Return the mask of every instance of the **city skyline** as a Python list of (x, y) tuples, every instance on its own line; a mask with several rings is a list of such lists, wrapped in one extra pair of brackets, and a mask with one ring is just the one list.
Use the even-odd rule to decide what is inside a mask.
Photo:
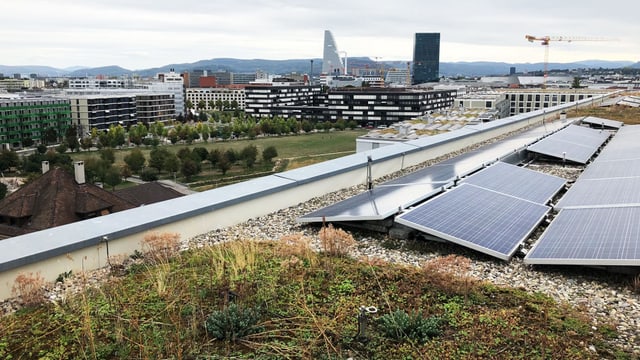
[(64, 68), (79, 66), (94, 67), (116, 65), (132, 70), (156, 67), (172, 63), (188, 63), (210, 58), (268, 59), (272, 60), (322, 58), (324, 29), (331, 30), (340, 49), (350, 57), (370, 57), (386, 61), (397, 60), (412, 60), (413, 36), (416, 32), (441, 32), (441, 62), (498, 61), (518, 63), (537, 63), (543, 61), (544, 49), (539, 43), (528, 43), (524, 34), (539, 36), (552, 35), (598, 37), (612, 40), (577, 43), (557, 42), (550, 44), (549, 62), (568, 62), (588, 60), (640, 61), (640, 43), (633, 38), (640, 30), (634, 17), (640, 5), (616, 0), (605, 8), (584, 6), (584, 2), (573, 0), (560, 3), (547, 1), (517, 4), (501, 0), (488, 4), (468, 1), (442, 4), (425, 3), (414, 0), (376, 4), (364, 1), (308, 3), (292, 0), (231, 2), (227, 0), (204, 3), (186, 0), (179, 3), (164, 1), (141, 1), (137, 2), (94, 0), (79, 2), (64, 0), (53, 3), (39, 0), (5, 3), (3, 25), (0, 29), (1, 65), (42, 65)]

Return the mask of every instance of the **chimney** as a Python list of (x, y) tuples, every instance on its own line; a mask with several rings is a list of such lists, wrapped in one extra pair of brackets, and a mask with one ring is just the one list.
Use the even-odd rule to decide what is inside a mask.
[(75, 161), (74, 164), (75, 179), (78, 184), (83, 184), (85, 183), (85, 179), (84, 162), (82, 161)]
[(44, 174), (48, 172), (50, 168), (49, 166), (49, 162), (47, 161), (42, 161), (41, 166), (42, 164), (42, 174)]

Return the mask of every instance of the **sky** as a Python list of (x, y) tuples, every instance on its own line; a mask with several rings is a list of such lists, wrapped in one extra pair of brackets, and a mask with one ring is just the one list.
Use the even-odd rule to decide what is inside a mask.
[(566, 36), (580, 38), (585, 41), (555, 41), (549, 45), (549, 62), (562, 62), (588, 60), (640, 61), (640, 22), (637, 17), (640, 12), (640, 2), (625, 0), (612, 0), (598, 3), (574, 0), (513, 1), (509, 0), (475, 1), (468, 0), (446, 1), (402, 0), (391, 1), (335, 0), (310, 1), (300, 0), (14, 0), (0, 3), (0, 65), (41, 65), (63, 68), (119, 65), (131, 71), (215, 58), (262, 59), (276, 60), (322, 58), (324, 30), (331, 30), (340, 51), (346, 52), (348, 57), (367, 57), (384, 61), (411, 60), (414, 33), (419, 32), (439, 32), (441, 36), (440, 62), (476, 61), (495, 61), (513, 63), (535, 63), (544, 61), (544, 47), (538, 42), (531, 43), (525, 40), (525, 34), (537, 36)]

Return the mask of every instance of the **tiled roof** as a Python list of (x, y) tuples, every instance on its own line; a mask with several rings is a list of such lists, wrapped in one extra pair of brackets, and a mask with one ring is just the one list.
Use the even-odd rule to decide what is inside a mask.
[(78, 221), (93, 216), (98, 216), (133, 208), (137, 206), (110, 192), (92, 184), (78, 184), (73, 175), (60, 168), (54, 168), (0, 201), (0, 216), (5, 220), (5, 226), (0, 228), (0, 234), (15, 235), (3, 230), (7, 225), (7, 220), (13, 220), (12, 227), (18, 227), (25, 232), (37, 231)]
[(137, 206), (145, 205), (184, 196), (185, 195), (169, 187), (163, 185), (157, 182), (148, 182), (150, 183), (141, 184), (133, 187), (116, 190), (114, 193), (124, 199)]

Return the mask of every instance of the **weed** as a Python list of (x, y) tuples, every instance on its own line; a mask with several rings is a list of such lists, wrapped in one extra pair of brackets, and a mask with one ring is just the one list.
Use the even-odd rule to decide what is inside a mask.
[(450, 293), (461, 293), (468, 294), (471, 287), (474, 283), (473, 279), (468, 275), (471, 265), (471, 261), (467, 258), (457, 255), (450, 255), (433, 258), (422, 265), (422, 270), (430, 276), (430, 281), (435, 285)]
[(421, 311), (413, 312), (410, 314), (403, 310), (397, 310), (391, 313), (380, 316), (379, 323), (385, 336), (395, 340), (402, 340), (406, 338), (422, 343), (431, 338), (440, 335), (441, 331), (440, 327), (442, 322), (441, 318), (436, 316), (424, 317)]
[(206, 320), (205, 327), (208, 333), (213, 337), (219, 340), (224, 340), (234, 342), (244, 337), (261, 331), (262, 329), (257, 325), (260, 319), (260, 312), (258, 308), (243, 308), (235, 303), (231, 303), (223, 309), (210, 314)]
[(180, 242), (180, 235), (176, 233), (164, 233), (150, 232), (145, 235), (142, 244), (143, 249), (145, 253), (145, 258), (152, 263), (166, 263), (173, 257), (178, 254)]
[(323, 251), (327, 254), (333, 256), (342, 256), (346, 255), (350, 247), (356, 244), (356, 242), (352, 235), (341, 229), (335, 229), (331, 223), (328, 226), (324, 226), (320, 229), (319, 234)]
[(67, 279), (71, 278), (72, 274), (72, 270), (69, 270), (69, 271), (59, 274), (57, 278), (56, 279), (56, 283), (64, 283), (66, 279)]
[(12, 290), (12, 295), (21, 299), (22, 303), (26, 306), (38, 305), (44, 303), (45, 299), (44, 279), (39, 272), (35, 274), (31, 272), (29, 273), (20, 273), (16, 278)]

